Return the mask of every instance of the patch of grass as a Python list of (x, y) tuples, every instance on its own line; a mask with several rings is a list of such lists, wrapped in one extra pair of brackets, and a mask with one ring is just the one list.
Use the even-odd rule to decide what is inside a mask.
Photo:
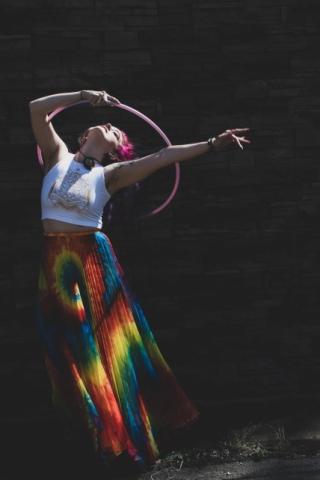
[[(233, 431), (227, 439), (219, 443), (222, 449), (228, 452), (227, 458), (230, 460), (253, 459), (258, 460), (274, 456), (285, 456), (292, 453), (293, 449), (290, 441), (286, 438), (284, 428), (283, 426), (275, 427), (271, 425), (266, 425), (261, 423), (257, 424), (249, 423), (247, 426), (241, 429)], [(261, 427), (270, 429), (270, 433), (267, 439), (263, 440), (256, 434)]]
[(226, 439), (219, 442), (219, 446), (221, 451), (221, 459), (227, 460), (255, 458), (255, 459), (268, 457), (268, 451), (263, 442), (254, 437), (254, 434), (261, 425), (250, 424), (242, 429), (233, 431)]
[[(184, 467), (201, 467), (215, 463), (222, 463), (236, 461), (242, 461), (251, 459), (258, 460), (273, 457), (296, 457), (298, 453), (294, 448), (290, 441), (286, 438), (284, 427), (260, 423), (256, 424), (250, 423), (243, 428), (237, 430), (233, 430), (226, 438), (221, 440), (216, 444), (210, 446), (186, 448), (171, 451), (163, 458), (158, 460), (154, 466), (151, 480), (169, 480), (172, 478), (178, 479), (180, 470)], [(266, 439), (259, 438), (259, 431), (261, 428), (266, 432), (269, 428), (269, 433), (265, 435)], [(166, 475), (164, 478), (160, 472)]]

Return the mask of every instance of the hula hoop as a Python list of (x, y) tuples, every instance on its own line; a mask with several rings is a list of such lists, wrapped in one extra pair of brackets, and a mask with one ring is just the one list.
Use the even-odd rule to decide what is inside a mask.
[[(121, 103), (117, 104), (115, 103), (112, 105), (136, 115), (141, 118), (159, 133), (159, 135), (163, 138), (167, 145), (171, 145), (170, 141), (163, 131), (149, 118), (145, 115), (139, 111), (127, 105)], [(154, 209), (149, 213), (145, 214), (141, 216), (142, 218), (157, 214), (169, 205), (176, 193), (178, 188), (180, 176), (180, 167), (178, 163), (175, 163), (175, 180), (173, 188), (171, 192), (165, 201), (158, 207)], [(86, 100), (82, 100), (67, 106), (60, 107), (54, 110), (48, 117), (49, 121), (53, 118), (59, 113), (64, 110), (73, 106), (84, 103), (90, 103)], [(41, 150), (38, 144), (36, 148), (37, 152), (37, 157), (41, 168), (43, 168), (43, 160)]]

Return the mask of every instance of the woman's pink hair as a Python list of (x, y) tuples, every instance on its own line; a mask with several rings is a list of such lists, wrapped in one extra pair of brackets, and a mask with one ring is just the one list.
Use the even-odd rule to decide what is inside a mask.
[[(119, 162), (131, 159), (135, 157), (134, 145), (128, 135), (124, 131), (120, 130), (122, 137), (122, 142), (120, 146), (111, 154), (107, 153), (104, 158), (103, 161), (104, 164), (108, 164), (112, 162), (118, 161)], [(88, 130), (87, 128), (78, 138), (78, 142), (80, 147), (85, 143)]]
[(122, 137), (122, 142), (119, 148), (117, 149), (116, 150), (116, 154), (118, 158), (118, 161), (122, 161), (131, 159), (133, 158), (135, 154), (134, 150), (134, 146), (127, 134), (123, 131), (121, 129)]

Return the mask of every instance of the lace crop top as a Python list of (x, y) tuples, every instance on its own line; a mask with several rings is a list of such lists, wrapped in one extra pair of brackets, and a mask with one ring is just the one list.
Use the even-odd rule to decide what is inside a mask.
[(53, 166), (43, 178), (41, 193), (41, 219), (53, 219), (73, 224), (100, 228), (102, 225), (102, 216), (104, 207), (110, 198), (110, 195), (105, 186), (104, 169), (102, 166), (96, 166), (89, 170), (81, 163), (74, 160), (74, 154), (69, 152), (65, 156), (65, 157)]

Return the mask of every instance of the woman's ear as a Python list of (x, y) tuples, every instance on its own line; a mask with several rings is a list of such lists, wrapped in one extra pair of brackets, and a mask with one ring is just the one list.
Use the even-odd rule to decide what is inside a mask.
[(116, 154), (112, 152), (110, 152), (109, 155), (110, 159), (115, 162), (115, 161), (119, 161), (119, 160)]
[(79, 138), (78, 136), (78, 143), (80, 147), (84, 144), (87, 139), (88, 138), (84, 136), (80, 136)]
[(84, 131), (79, 135), (78, 140), (78, 142), (80, 146), (80, 147), (86, 142), (88, 135), (88, 130), (90, 129), (88, 129)]

